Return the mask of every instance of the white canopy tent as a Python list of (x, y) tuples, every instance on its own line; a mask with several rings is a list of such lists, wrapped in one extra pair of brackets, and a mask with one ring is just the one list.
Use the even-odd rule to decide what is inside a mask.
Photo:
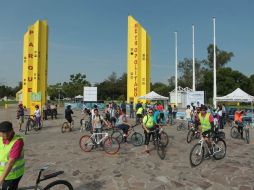
[(83, 96), (82, 95), (78, 95), (78, 96), (73, 97), (76, 99), (83, 99)]
[(252, 122), (253, 120), (253, 108), (254, 96), (252, 96), (248, 94), (239, 88), (236, 89), (236, 90), (229, 94), (225, 96), (221, 97), (217, 97), (216, 100), (222, 102), (249, 102), (251, 103), (252, 117)]
[(162, 96), (153, 91), (143, 96), (138, 97), (138, 99), (149, 100), (167, 100), (170, 98)]

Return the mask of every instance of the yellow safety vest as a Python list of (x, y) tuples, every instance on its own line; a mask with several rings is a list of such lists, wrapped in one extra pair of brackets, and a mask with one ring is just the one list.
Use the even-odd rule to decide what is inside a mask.
[(206, 113), (206, 116), (204, 117), (203, 118), (200, 112), (199, 114), (199, 118), (201, 125), (202, 128), (202, 132), (206, 131), (211, 129), (211, 126), (209, 118), (210, 117), (210, 113)]
[[(18, 140), (23, 138), (17, 135), (14, 135), (13, 139), (11, 141), (8, 145), (3, 143), (3, 140), (1, 136), (0, 139), (0, 176), (2, 175), (7, 164), (9, 160), (9, 155), (14, 143)], [(10, 172), (6, 178), (5, 179), (5, 180), (9, 180), (16, 179), (20, 177), (24, 174), (25, 167), (24, 152), (22, 149), (22, 153), (20, 157), (15, 162)]]

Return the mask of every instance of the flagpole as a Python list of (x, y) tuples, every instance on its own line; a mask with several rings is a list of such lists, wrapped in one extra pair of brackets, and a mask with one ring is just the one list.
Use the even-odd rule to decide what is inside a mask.
[(195, 86), (196, 86), (195, 81), (195, 35), (194, 31), (195, 33), (195, 28), (193, 24), (192, 27), (192, 40), (193, 54), (193, 88), (192, 86), (193, 91), (196, 91)]
[(177, 55), (178, 57), (177, 52), (178, 54), (177, 49), (177, 32), (175, 32), (175, 105), (178, 106), (178, 87), (177, 89), (178, 83), (178, 75), (177, 77), (178, 64)]
[(216, 97), (217, 99), (217, 82), (216, 78), (217, 80), (216, 75), (216, 41), (215, 26), (215, 17), (213, 17), (213, 39), (214, 37), (213, 42), (214, 44), (213, 48), (214, 46), (213, 63), (214, 69), (213, 67), (214, 75), (213, 73), (214, 82), (213, 80), (214, 84), (213, 91), (214, 92), (213, 97), (213, 104), (215, 109), (217, 106)]

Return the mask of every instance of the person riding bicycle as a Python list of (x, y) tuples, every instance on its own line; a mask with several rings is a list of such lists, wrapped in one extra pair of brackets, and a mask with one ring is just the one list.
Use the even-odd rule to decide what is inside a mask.
[(242, 140), (243, 138), (243, 126), (244, 128), (243, 122), (243, 118), (244, 112), (242, 109), (241, 112), (239, 108), (236, 112), (235, 110), (234, 119), (234, 121), (238, 127), (238, 131), (241, 135)]
[[(201, 111), (198, 115), (198, 121), (201, 125), (202, 131), (202, 137), (206, 142), (208, 146), (208, 147), (211, 151), (211, 143), (210, 138), (212, 134), (214, 131), (214, 119), (212, 114), (208, 113), (207, 112), (207, 107), (204, 105), (201, 106)], [(208, 157), (210, 156), (208, 152), (208, 155), (205, 156)], [(212, 151), (211, 152), (212, 154)]]
[(20, 103), (18, 106), (17, 112), (17, 116), (19, 127), (19, 131), (23, 130), (22, 129), (22, 125), (24, 122), (24, 111), (25, 111), (23, 106), (24, 105)]
[(71, 105), (67, 105), (67, 108), (65, 110), (65, 118), (68, 122), (71, 128), (71, 130), (73, 126), (71, 124), (73, 120), (72, 117), (73, 112), (71, 108)]
[(138, 108), (136, 112), (136, 122), (137, 124), (140, 123), (143, 116), (143, 107), (142, 106)]
[(155, 130), (154, 125), (155, 122), (154, 121), (153, 110), (150, 108), (148, 111), (148, 115), (145, 115), (143, 119), (143, 121), (142, 128), (144, 129), (145, 141), (145, 152), (148, 153), (149, 153), (149, 151), (148, 147), (150, 140), (152, 134), (152, 138), (154, 138), (154, 133), (150, 133)]
[(36, 124), (38, 127), (38, 129), (41, 129), (41, 113), (39, 107), (39, 105), (36, 105), (35, 108), (34, 115)]
[(126, 114), (126, 109), (122, 109), (122, 113), (117, 119), (116, 123), (116, 127), (122, 130), (123, 132), (124, 142), (127, 142), (128, 131), (131, 126), (128, 123), (127, 117)]
[(13, 129), (12, 125), (9, 121), (5, 121), (0, 123), (0, 185), (2, 185), (2, 190), (17, 190), (19, 182), (22, 177), (24, 173), (25, 168), (24, 151), (23, 146), (24, 148), (24, 142), (21, 136), (16, 135)]

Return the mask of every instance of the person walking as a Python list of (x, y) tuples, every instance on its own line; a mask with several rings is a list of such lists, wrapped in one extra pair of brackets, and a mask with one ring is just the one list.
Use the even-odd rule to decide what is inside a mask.
[(12, 123), (8, 121), (5, 121), (0, 123), (0, 185), (2, 185), (2, 190), (17, 190), (19, 182), (22, 177), (24, 173), (25, 169), (24, 150), (23, 151), (24, 143), (22, 137), (16, 135), (13, 129)]
[(133, 102), (131, 102), (130, 105), (130, 118), (134, 118), (134, 111)]

